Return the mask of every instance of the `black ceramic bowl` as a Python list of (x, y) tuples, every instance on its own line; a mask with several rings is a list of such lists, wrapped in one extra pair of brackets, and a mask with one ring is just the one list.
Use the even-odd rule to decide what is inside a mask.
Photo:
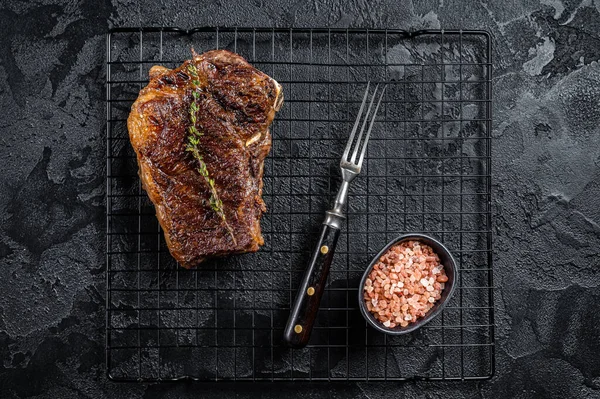
[[(399, 335), (409, 333), (414, 331), (430, 321), (442, 311), (455, 289), (457, 277), (457, 270), (456, 263), (453, 257), (446, 247), (434, 238), (421, 234), (407, 234), (399, 237), (393, 240), (389, 243), (374, 257), (364, 274), (359, 285), (358, 295), (359, 306), (362, 314), (367, 321), (372, 327), (381, 332), (392, 335)], [(425, 316), (412, 323), (405, 327), (397, 326), (393, 328), (386, 327), (380, 322), (368, 311), (364, 298), (363, 299), (365, 282), (373, 267), (387, 250), (392, 246), (405, 241), (417, 241), (430, 246), (439, 257), (441, 262), (444, 267), (448, 280), (445, 284), (441, 297), (428, 312)]]

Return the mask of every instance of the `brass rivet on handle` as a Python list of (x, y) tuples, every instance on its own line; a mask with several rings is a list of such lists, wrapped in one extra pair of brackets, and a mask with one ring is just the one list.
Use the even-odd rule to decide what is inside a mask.
[(320, 248), (320, 252), (323, 254), (327, 254), (329, 250), (328, 246), (324, 245)]
[(308, 287), (307, 292), (308, 295), (310, 296), (314, 295), (315, 291), (314, 287)]
[(295, 332), (299, 334), (300, 333), (301, 333), (303, 329), (301, 325), (295, 325), (294, 330)]

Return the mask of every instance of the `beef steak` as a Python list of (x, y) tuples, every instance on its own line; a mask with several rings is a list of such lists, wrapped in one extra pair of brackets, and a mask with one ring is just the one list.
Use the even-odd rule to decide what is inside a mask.
[[(264, 243), (260, 227), (260, 218), (266, 209), (262, 197), (262, 181), (264, 160), (271, 147), (270, 124), (283, 102), (281, 87), (275, 80), (254, 68), (240, 56), (225, 50), (214, 50), (192, 58), (173, 70), (160, 66), (151, 67), (149, 84), (141, 90), (128, 118), (128, 127), (131, 143), (136, 153), (141, 181), (150, 199), (155, 205), (156, 213), (172, 256), (184, 267), (193, 267), (208, 257), (256, 251)], [(211, 205), (211, 190), (206, 179), (198, 170), (198, 160), (186, 149), (190, 125), (190, 107), (194, 99), (192, 91), (198, 91), (196, 102), (198, 106), (196, 126), (202, 135), (197, 146), (222, 203), (224, 221)], [(190, 76), (190, 64), (196, 67), (197, 79)]]

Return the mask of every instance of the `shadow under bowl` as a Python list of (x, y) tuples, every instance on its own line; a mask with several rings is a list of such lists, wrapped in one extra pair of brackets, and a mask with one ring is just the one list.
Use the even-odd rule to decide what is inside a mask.
[[(441, 312), (453, 294), (455, 289), (457, 278), (457, 268), (455, 260), (447, 248), (439, 241), (429, 236), (422, 234), (405, 234), (393, 240), (384, 247), (374, 258), (364, 273), (359, 285), (358, 294), (358, 299), (360, 310), (363, 316), (372, 327), (381, 332), (392, 335), (401, 335), (413, 332), (433, 319)], [(424, 244), (429, 245), (438, 256), (448, 278), (441, 295), (441, 298), (435, 302), (433, 307), (422, 317), (405, 327), (397, 326), (392, 328), (386, 327), (379, 321), (374, 316), (367, 308), (366, 303), (363, 297), (365, 283), (368, 276), (379, 259), (385, 253), (393, 246), (406, 241), (418, 241)]]

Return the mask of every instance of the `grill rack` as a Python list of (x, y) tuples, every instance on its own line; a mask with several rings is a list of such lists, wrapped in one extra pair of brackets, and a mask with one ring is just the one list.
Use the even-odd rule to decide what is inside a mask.
[[(349, 29), (221, 28), (116, 28), (107, 33), (107, 235), (106, 360), (108, 377), (114, 381), (221, 380), (252, 381), (342, 381), (486, 379), (494, 374), (494, 329), (491, 211), (491, 39), (487, 31), (420, 31)], [(264, 198), (268, 208), (262, 223), (266, 244), (260, 252), (207, 262), (194, 270), (181, 269), (169, 255), (152, 206), (140, 185), (135, 157), (127, 138), (126, 119), (132, 102), (147, 81), (149, 67), (156, 64), (175, 67), (188, 58), (191, 45), (199, 53), (218, 47), (236, 51), (282, 84), (286, 100), (272, 127), (273, 149), (265, 163)], [(440, 317), (408, 337), (388, 337), (368, 328), (358, 311), (357, 284), (370, 258), (390, 239), (405, 232), (424, 232), (440, 238), (456, 256), (459, 272), (458, 290)], [(343, 228), (320, 311), (309, 347), (295, 352), (285, 348), (279, 340), (315, 234), (339, 181), (337, 164), (367, 80), (389, 84), (366, 156), (364, 170), (351, 189), (346, 224)]]

